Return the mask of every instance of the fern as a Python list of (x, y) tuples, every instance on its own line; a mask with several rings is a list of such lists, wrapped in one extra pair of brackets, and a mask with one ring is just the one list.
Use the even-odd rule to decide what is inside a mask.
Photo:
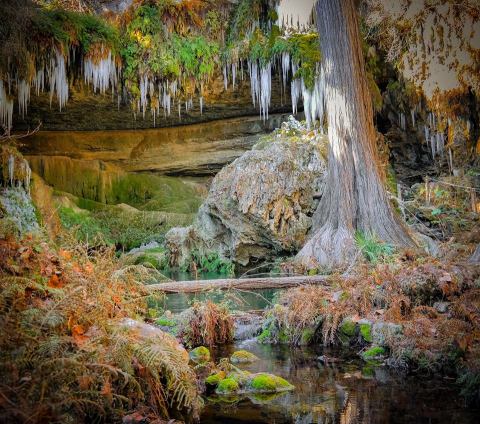
[(355, 239), (357, 246), (367, 260), (373, 264), (383, 261), (387, 259), (394, 254), (395, 250), (393, 246), (387, 243), (382, 242), (378, 240), (375, 236), (366, 234), (361, 232), (357, 231), (355, 235)]

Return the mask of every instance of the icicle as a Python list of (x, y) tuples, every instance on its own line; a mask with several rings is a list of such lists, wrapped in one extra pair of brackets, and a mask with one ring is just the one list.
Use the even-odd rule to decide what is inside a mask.
[(25, 81), (26, 80), (22, 80), (18, 83), (17, 87), (17, 91), (19, 107), (19, 113), (22, 117), (23, 118), (27, 112), (27, 109), (30, 98), (30, 84)]
[(413, 109), (411, 109), (411, 115), (412, 123), (412, 127), (415, 128), (416, 126), (416, 121), (415, 110)]
[(253, 105), (255, 107), (258, 102), (260, 91), (260, 80), (258, 66), (256, 61), (252, 62), (249, 61), (248, 64), (249, 72), (251, 87), (251, 93)]
[(181, 104), (179, 101), (178, 106), (178, 115), (180, 121), (181, 119)]
[(69, 91), (65, 60), (64, 56), (55, 47), (54, 51), (54, 55), (51, 59), (47, 74), (50, 88), (50, 105), (51, 105), (54, 94), (56, 94), (60, 110), (61, 111), (68, 101)]
[[(297, 78), (292, 80), (291, 85), (292, 112), (294, 116), (295, 115), (296, 115), (298, 111), (298, 103), (300, 98), (301, 92), (302, 87), (301, 80)], [(292, 64), (292, 75), (295, 75), (297, 71), (297, 67), (293, 62)]]
[(145, 75), (141, 77), (140, 82), (140, 105), (143, 117), (144, 119), (147, 105), (147, 93), (149, 85), (149, 82), (147, 76), (146, 77)]
[(199, 100), (200, 107), (200, 111), (201, 115), (203, 115), (203, 111), (204, 101), (203, 97), (200, 97)]
[(436, 139), (435, 134), (432, 134), (430, 140), (432, 156), (432, 158), (435, 158), (436, 150)]
[(44, 91), (45, 87), (45, 72), (43, 68), (39, 70), (38, 69), (35, 77), (33, 80), (33, 84), (35, 88), (35, 91), (37, 96), (42, 92)]
[(301, 81), (304, 110), (306, 120), (308, 129), (311, 129), (313, 121), (312, 112), (312, 94), (310, 90), (306, 89), (303, 79)]
[(225, 64), (223, 67), (223, 68), (224, 88), (226, 92), (228, 89), (228, 80), (227, 67)]
[(261, 92), (260, 93), (260, 114), (265, 122), (268, 118), (268, 113), (269, 107), (271, 100), (271, 63), (269, 63), (264, 67), (260, 71), (261, 76), (260, 85)]
[(110, 86), (114, 90), (117, 84), (117, 71), (115, 63), (115, 59), (110, 50), (107, 52), (104, 58), (96, 61), (93, 57), (87, 57), (84, 61), (84, 79), (87, 84), (93, 83), (93, 89), (96, 94), (98, 89), (101, 94), (104, 94)]
[(424, 127), (425, 137), (425, 141), (428, 146), (430, 138), (429, 133), (429, 128), (425, 123)]
[(290, 54), (288, 53), (282, 53), (281, 63), (282, 71), (282, 75), (283, 89), (285, 93), (288, 79), (288, 75), (290, 70)]
[(236, 63), (232, 63), (231, 68), (232, 66), (232, 78), (233, 90), (235, 90), (236, 82), (236, 76), (237, 72)]
[(14, 105), (13, 100), (8, 97), (3, 80), (0, 79), (0, 123), (5, 129), (7, 134), (9, 134), (12, 127), (13, 107)]

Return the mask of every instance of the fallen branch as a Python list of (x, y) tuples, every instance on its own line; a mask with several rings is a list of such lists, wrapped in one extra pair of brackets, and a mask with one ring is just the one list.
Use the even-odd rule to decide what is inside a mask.
[(224, 290), (233, 289), (255, 290), (262, 289), (287, 288), (304, 285), (321, 284), (329, 285), (328, 277), (324, 276), (296, 276), (292, 277), (279, 277), (257, 278), (231, 279), (207, 280), (186, 281), (172, 282), (148, 285), (147, 288), (152, 291), (160, 291), (168, 293), (192, 293), (218, 289)]

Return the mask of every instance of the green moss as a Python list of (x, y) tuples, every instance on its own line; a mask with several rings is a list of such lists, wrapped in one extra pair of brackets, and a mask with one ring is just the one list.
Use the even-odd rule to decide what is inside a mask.
[(356, 323), (348, 319), (345, 319), (341, 325), (340, 330), (342, 334), (348, 337), (353, 337), (356, 333)]
[(249, 388), (253, 391), (258, 392), (262, 392), (266, 393), (271, 392), (276, 392), (292, 390), (294, 389), (294, 386), (284, 379), (280, 377), (271, 374), (263, 373), (258, 374), (254, 375), (249, 384)]
[(374, 360), (382, 357), (386, 355), (386, 351), (385, 348), (379, 346), (375, 346), (371, 348), (362, 353), (361, 357), (365, 360)]
[(220, 381), (217, 387), (216, 392), (218, 394), (233, 394), (237, 392), (240, 388), (240, 387), (238, 383), (234, 378), (229, 377)]
[(156, 320), (156, 324), (163, 327), (174, 327), (177, 325), (176, 321), (173, 320), (165, 317), (160, 317), (160, 318)]
[(265, 328), (257, 338), (257, 341), (261, 343), (266, 343), (270, 338), (271, 340), (271, 331), (269, 328)]
[(190, 351), (189, 354), (191, 360), (196, 363), (199, 364), (207, 362), (210, 360), (210, 352), (207, 347), (201, 346)]
[(372, 333), (371, 335), (372, 324), (370, 323), (360, 323), (360, 332), (363, 338), (366, 342), (371, 343), (372, 341)]
[(251, 363), (257, 361), (258, 357), (252, 353), (249, 352), (244, 350), (240, 350), (233, 353), (230, 358), (230, 361), (235, 364), (247, 363)]
[(205, 380), (205, 384), (211, 386), (217, 386), (220, 382), (226, 378), (226, 374), (224, 371), (220, 371), (207, 377)]

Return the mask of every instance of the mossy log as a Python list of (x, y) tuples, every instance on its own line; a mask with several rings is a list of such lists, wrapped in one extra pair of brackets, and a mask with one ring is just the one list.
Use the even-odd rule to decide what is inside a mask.
[(182, 281), (148, 285), (148, 288), (153, 291), (161, 291), (169, 293), (192, 293), (218, 289), (224, 290), (231, 289), (241, 289), (248, 290), (282, 288), (289, 288), (303, 285), (320, 284), (328, 285), (328, 278), (324, 276), (296, 276), (292, 277), (249, 278), (241, 279), (196, 280), (192, 281)]

